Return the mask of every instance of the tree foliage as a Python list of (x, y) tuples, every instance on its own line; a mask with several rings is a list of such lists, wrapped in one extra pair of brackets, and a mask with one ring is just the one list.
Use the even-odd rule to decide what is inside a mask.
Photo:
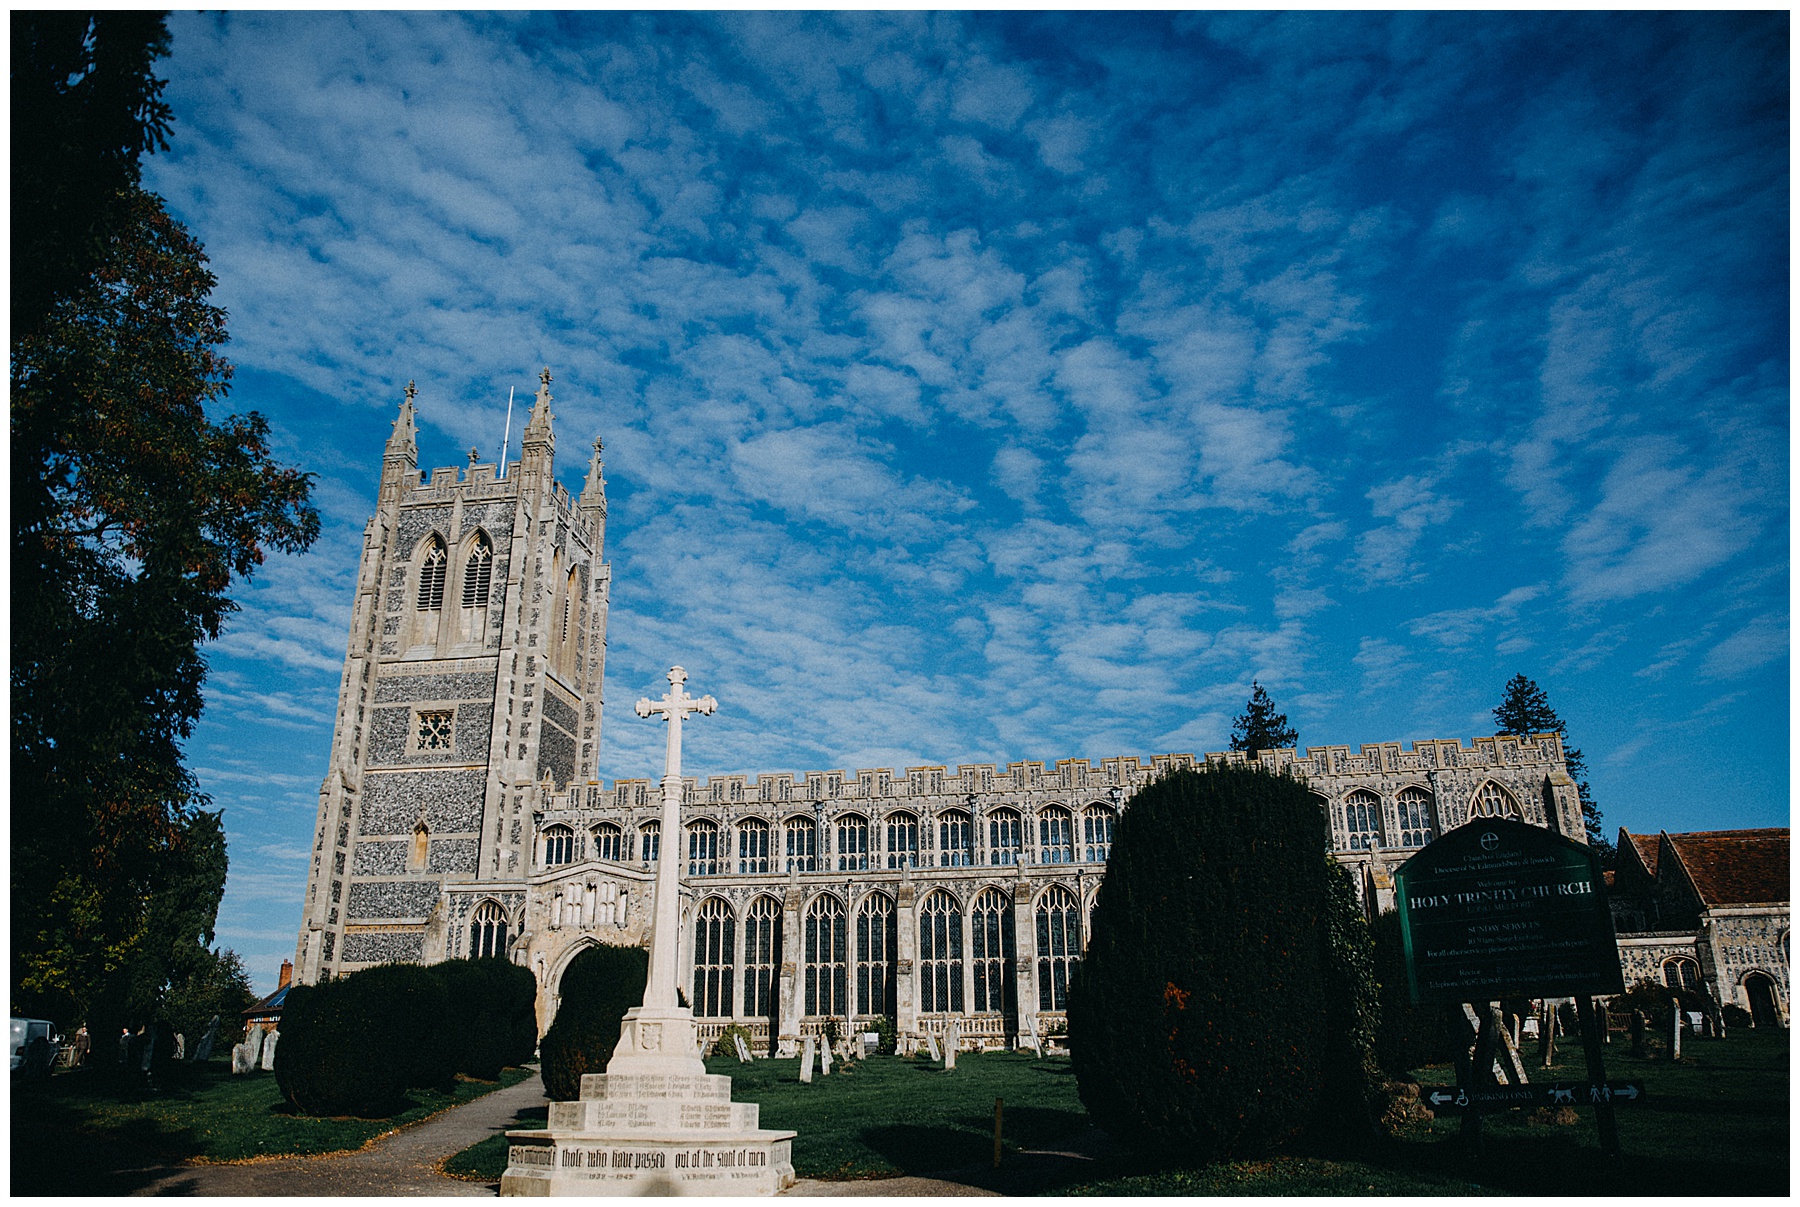
[(1276, 713), (1272, 701), (1258, 682), (1253, 681), (1253, 691), (1247, 703), (1246, 711), (1235, 718), (1230, 744), (1232, 750), (1248, 752), (1252, 757), (1261, 750), (1290, 749), (1297, 747), (1297, 731), (1288, 726), (1287, 715)]
[(204, 952), (200, 957), (188, 960), (184, 970), (173, 977), (161, 1004), (161, 1014), (173, 1030), (185, 1036), (187, 1052), (193, 1052), (215, 1015), (219, 1020), (219, 1036), (228, 1038), (236, 1033), (244, 1010), (257, 1000), (241, 957), (228, 947)]
[(504, 1067), (522, 1065), (531, 1059), (537, 1044), (536, 980), (529, 970), (498, 956), (445, 961), (432, 966), (430, 970), (443, 981), (451, 1003), (448, 1043), (459, 1073), (482, 1080), (495, 1080)]
[(1067, 1025), (1082, 1099), (1096, 1122), (1127, 1144), (1195, 1163), (1266, 1151), (1303, 1131), (1324, 1113), (1355, 1119), (1366, 1110), (1372, 1002), (1367, 934), (1347, 883), (1335, 883), (1324, 818), (1302, 783), (1255, 768), (1219, 767), (1167, 775), (1137, 793), (1119, 820), (1106, 877), (1094, 910), (1088, 950), (1071, 990)]
[(278, 1085), (287, 1101), (303, 1114), (384, 1117), (404, 1108), (407, 1089), (451, 1089), (457, 1061), (452, 1048), (454, 1004), (443, 982), (431, 968), (399, 963), (374, 966), (337, 980), (292, 989), (283, 1006), (275, 1068)]
[(648, 953), (642, 948), (598, 946), (581, 953), (572, 961), (560, 980), (557, 1015), (540, 1043), (542, 1077), (548, 1098), (563, 1101), (579, 1099), (581, 1078), (584, 1074), (604, 1072), (621, 1035), (624, 1013), (642, 1002), (648, 971)]
[(149, 67), (167, 43), (160, 16), (13, 14), (14, 316), (11, 375), (12, 489), (13, 961), (14, 1008), (72, 1023), (95, 1011), (144, 1018), (165, 985), (208, 947), (225, 872), (223, 837), (179, 751), (200, 713), (205, 666), (199, 650), (234, 608), (226, 592), (262, 562), (266, 548), (298, 552), (318, 534), (308, 476), (274, 463), (261, 417), (218, 415), (232, 370), (218, 349), (226, 341), (225, 313), (207, 301), (214, 282), (199, 244), (137, 182), (136, 155), (162, 142), (168, 115)]
[(152, 75), (152, 63), (167, 52), (168, 36), (163, 13), (146, 12), (15, 11), (11, 13), (12, 321), (14, 333), (34, 328), (59, 300), (72, 296), (107, 257), (110, 243), (131, 224), (126, 200), (138, 186), (140, 155), (165, 147), (171, 111), (161, 97), (165, 82)]
[(1564, 760), (1569, 777), (1576, 782), (1587, 842), (1600, 853), (1604, 867), (1609, 870), (1616, 865), (1616, 851), (1606, 837), (1601, 812), (1592, 795), (1581, 750), (1569, 744), (1566, 724), (1551, 705), (1546, 694), (1535, 682), (1522, 674), (1517, 674), (1504, 686), (1502, 703), (1492, 711), (1499, 733), (1520, 736), (1553, 732), (1563, 739)]

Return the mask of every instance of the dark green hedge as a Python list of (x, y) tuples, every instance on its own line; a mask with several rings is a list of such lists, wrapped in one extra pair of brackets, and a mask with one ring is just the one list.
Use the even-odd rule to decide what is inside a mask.
[(579, 1099), (582, 1074), (603, 1072), (618, 1042), (624, 1013), (642, 1002), (648, 971), (648, 953), (644, 949), (600, 946), (579, 954), (560, 978), (558, 1013), (540, 1045), (542, 1076), (547, 1097), (561, 1102)]
[(537, 1043), (536, 982), (530, 970), (498, 957), (446, 961), (430, 967), (445, 985), (450, 1004), (448, 1045), (455, 1063), (455, 1071), (480, 1080), (496, 1080), (504, 1067), (522, 1065), (532, 1059)]
[(431, 969), (409, 964), (389, 964), (366, 969), (339, 980), (291, 989), (283, 1007), (275, 1071), (283, 1096), (302, 1114), (381, 1118), (405, 1108), (407, 1089), (451, 1089), (457, 1068), (451, 1045), (450, 1000), (442, 980)]
[(1325, 817), (1302, 783), (1253, 768), (1217, 767), (1166, 775), (1141, 790), (1122, 814), (1093, 917), (1089, 947), (1070, 992), (1069, 1034), (1081, 1096), (1094, 1121), (1126, 1143), (1156, 1156), (1197, 1163), (1267, 1151), (1304, 1130), (1321, 1112), (1356, 1118), (1364, 1108), (1372, 993), (1365, 935), (1351, 895), (1334, 888)]

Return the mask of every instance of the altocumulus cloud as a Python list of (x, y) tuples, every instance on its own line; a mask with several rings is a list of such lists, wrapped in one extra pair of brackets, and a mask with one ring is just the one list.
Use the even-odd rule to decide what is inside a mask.
[[(270, 413), (285, 456), (318, 473), (327, 533), (306, 558), (271, 564), (211, 656), (219, 680), (195, 761), (315, 779), (326, 770), (329, 714), (380, 443), (404, 382), (418, 379), (427, 466), (498, 454), (508, 392), (551, 364), (564, 479), (577, 487), (591, 437), (603, 435), (611, 504), (610, 699), (631, 698), (679, 660), (725, 708), (694, 733), (694, 766), (722, 771), (1147, 753), (1165, 741), (1214, 750), (1258, 677), (1314, 743), (1471, 734), (1512, 672), (1536, 674), (1591, 753), (1638, 742), (1629, 760), (1594, 759), (1596, 789), (1614, 822), (1695, 827), (1785, 816), (1783, 769), (1749, 802), (1684, 743), (1724, 731), (1780, 743), (1786, 630), (1786, 263), (1785, 22), (1779, 14), (244, 14), (174, 17), (175, 143), (147, 173), (212, 254), (241, 372), (234, 403)], [(310, 842), (311, 812), (285, 785), (219, 778), (217, 799), (244, 808), (233, 832), (236, 933), (264, 935), (286, 920), (256, 852)], [(609, 776), (653, 771), (657, 737), (614, 707), (602, 735)], [(1743, 815), (1667, 816), (1665, 785), (1683, 780)], [(1696, 709), (1700, 683), (1722, 676), (1735, 692)]]

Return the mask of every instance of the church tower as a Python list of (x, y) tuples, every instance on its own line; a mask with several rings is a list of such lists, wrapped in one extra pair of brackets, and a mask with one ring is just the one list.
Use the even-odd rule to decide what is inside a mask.
[(366, 530), (328, 771), (323, 782), (296, 965), (301, 984), (393, 960), (427, 962), (480, 952), (461, 950), (488, 935), (499, 950), (523, 928), (535, 809), (548, 793), (593, 780), (597, 769), (610, 571), (603, 558), (606, 504), (599, 440), (578, 500), (555, 481), (550, 372), (544, 369), (517, 460), (510, 467), (476, 464), (418, 472), (413, 384), (409, 383), (384, 454), (376, 510)]

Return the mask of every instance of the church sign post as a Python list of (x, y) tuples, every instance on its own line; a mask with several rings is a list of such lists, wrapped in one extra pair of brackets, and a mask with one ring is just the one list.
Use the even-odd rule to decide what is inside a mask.
[[(1396, 871), (1395, 881), (1410, 992), (1414, 1003), (1488, 1003), (1504, 997), (1576, 997), (1591, 1082), (1606, 1086), (1591, 996), (1622, 993), (1624, 986), (1602, 869), (1594, 849), (1537, 826), (1511, 820), (1477, 819), (1428, 844)], [(1610, 1095), (1601, 1094), (1596, 1104), (1603, 1149), (1613, 1157), (1619, 1152)], [(1476, 1095), (1487, 1069), (1478, 1069), (1463, 1090)], [(1478, 1118), (1473, 1110), (1467, 1118), (1478, 1131)]]

